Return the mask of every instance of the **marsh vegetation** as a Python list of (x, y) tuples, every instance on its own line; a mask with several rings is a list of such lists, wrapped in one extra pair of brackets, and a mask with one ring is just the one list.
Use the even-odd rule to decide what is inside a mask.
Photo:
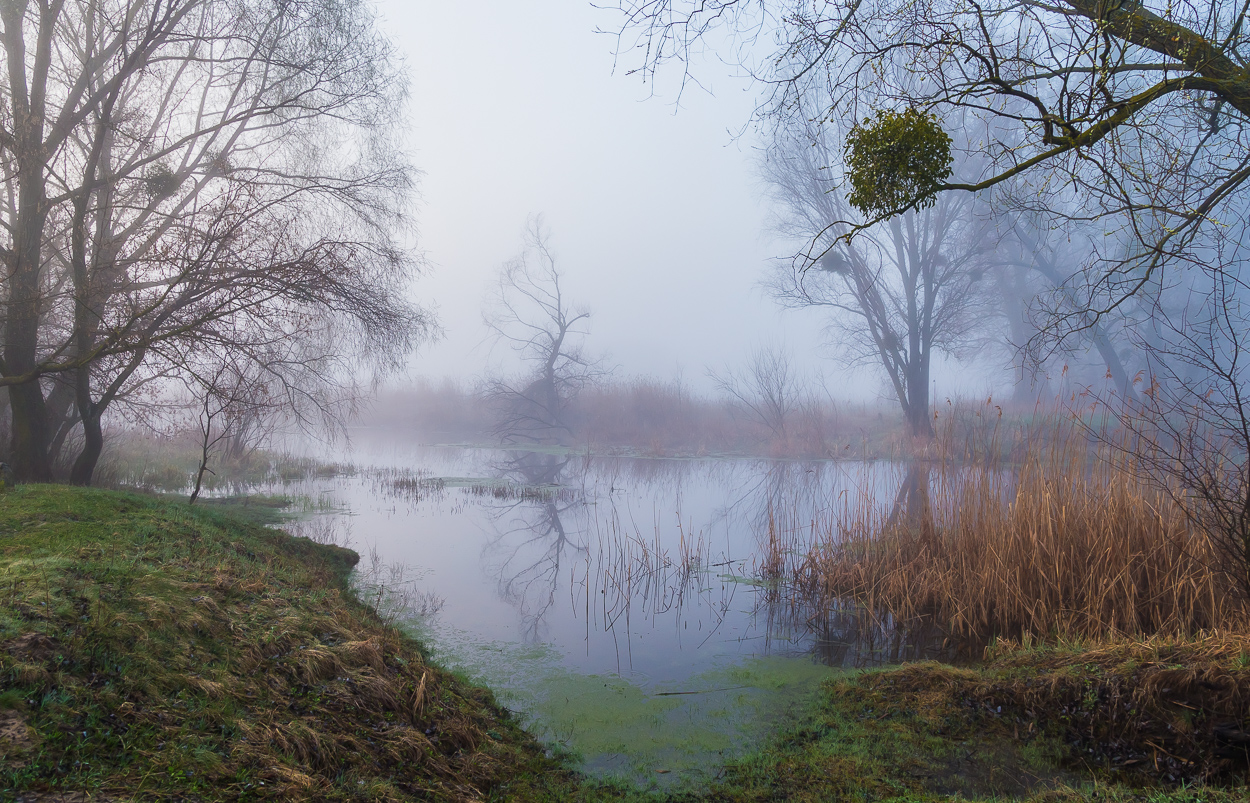
[[(725, 763), (803, 711), (840, 672), (934, 659), (962, 668), (994, 657), (1006, 678), (1032, 650), (1082, 643), (1094, 650), (1188, 650), (1187, 644), (1211, 644), (1211, 669), (1195, 669), (1184, 699), (1155, 694), (1151, 716), (1198, 705), (1185, 730), (1162, 732), (1133, 717), (1103, 723), (1103, 701), (1082, 715), (1108, 767), (1118, 762), (1146, 779), (1237, 779), (1246, 763), (1224, 749), (1238, 739), (1233, 689), (1245, 680), (1237, 662), (1247, 611), (1236, 577), (1176, 499), (1135, 467), (1131, 455), (1103, 444), (1087, 425), (1054, 417), (1003, 421), (995, 405), (967, 405), (937, 419), (938, 437), (913, 461), (629, 456), (581, 452), (574, 447), (466, 448), (405, 443), (389, 428), (356, 431), (353, 452), (338, 458), (355, 472), (269, 476), (251, 489), (299, 500), (309, 515), (290, 525), (297, 534), (354, 548), (366, 557), (353, 581), (361, 597), (377, 614), (418, 634), (436, 659), (489, 686), (539, 737), (577, 757), (580, 768), (594, 775), (687, 790), (711, 782)], [(1132, 659), (1126, 657), (1107, 681), (1116, 699), (1134, 696)], [(1224, 703), (1202, 709), (1202, 682), (1228, 688)], [(1035, 728), (1049, 701), (1018, 710), (1018, 727)], [(1135, 728), (1167, 755), (1188, 757), (1155, 764)], [(994, 705), (1016, 706), (1005, 679)], [(1054, 669), (1064, 678), (1077, 663)]]
[[(750, 263), (767, 299), (813, 324), (800, 342), (738, 335), (771, 327), (714, 298), (737, 255), (688, 220), (710, 200), (691, 196), (670, 223), (695, 249), (638, 236), (640, 224), (567, 188), (526, 197), (567, 199), (594, 214), (528, 217), (519, 242), (448, 260), (461, 284), (488, 291), (444, 322), (410, 284), (428, 265), (412, 225), (418, 169), (408, 160), (402, 39), (382, 23), (385, 6), (361, 0), (44, 0), (0, 4), (0, 645), (0, 795), (92, 795), (163, 799), (800, 798), (929, 799), (941, 795), (1188, 800), (1243, 795), (1250, 770), (1250, 287), (1246, 283), (1250, 5), (1211, 2), (912, 3), (908, 0), (622, 0), (614, 5), (616, 62), (649, 87), (677, 60), (680, 90), (700, 83), (694, 57), (713, 50), (767, 90), (744, 130), (776, 250)], [(414, 351), (480, 315), (482, 342), (443, 384), (408, 378)], [(505, 139), (571, 130), (568, 118), (526, 127), (512, 108), (509, 131), (459, 169), (547, 163), (534, 152), (499, 159)], [(503, 231), (475, 192), (471, 241)], [(621, 370), (610, 348), (634, 348), (656, 328), (648, 356)], [(625, 164), (604, 186), (624, 198), (639, 164)], [(569, 220), (594, 247), (562, 250)], [(683, 286), (682, 315), (653, 313)], [(475, 36), (505, 15), (499, 7), (472, 23)], [(655, 219), (669, 185), (641, 205)], [(615, 344), (594, 328), (617, 315)], [(672, 274), (647, 282), (648, 261)], [(76, 492), (55, 483), (127, 490)]]

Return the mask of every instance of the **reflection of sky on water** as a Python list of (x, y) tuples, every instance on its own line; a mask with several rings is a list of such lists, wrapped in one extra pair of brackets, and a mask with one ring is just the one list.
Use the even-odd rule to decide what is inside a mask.
[(784, 580), (815, 539), (828, 538), (836, 514), (875, 496), (889, 507), (907, 472), (895, 466), (746, 459), (644, 459), (460, 448), (422, 448), (358, 438), (352, 461), (365, 469), (356, 477), (316, 481), (284, 492), (320, 496), (335, 508), (314, 523), (350, 533), (353, 549), (388, 563), (402, 562), (420, 574), (420, 587), (446, 600), (439, 615), (416, 626), (438, 658), (491, 685), (507, 705), (525, 713), (538, 733), (582, 751), (589, 769), (616, 771), (662, 765), (687, 773), (701, 773), (726, 758), (727, 743), (746, 744), (766, 717), (810, 693), (827, 673), (817, 663), (849, 668), (928, 654), (887, 626), (867, 621), (855, 607), (815, 610), (792, 597)]
[[(816, 643), (863, 626), (805, 611), (795, 627), (796, 601), (758, 581), (768, 567), (769, 516), (777, 533), (784, 512), (787, 542), (777, 549), (788, 564), (801, 558), (814, 538), (828, 537), (828, 522), (841, 506), (857, 503), (873, 486), (899, 485), (900, 470), (847, 463), (754, 460), (621, 458), (495, 450), (415, 447), (357, 438), (355, 463), (396, 469), (316, 483), (316, 488), (349, 513), (328, 514), (348, 524), (358, 552), (376, 548), (382, 558), (424, 570), (423, 586), (447, 600), (436, 624), (488, 640), (551, 645), (568, 669), (586, 673), (611, 673), (643, 683), (667, 683), (754, 655), (818, 655), (854, 665), (868, 660), (853, 649), (831, 650)], [(418, 478), (396, 486), (394, 478)]]

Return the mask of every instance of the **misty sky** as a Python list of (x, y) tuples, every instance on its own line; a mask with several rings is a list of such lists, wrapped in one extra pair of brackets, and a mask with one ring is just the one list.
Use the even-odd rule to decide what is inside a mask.
[[(489, 284), (501, 264), (519, 251), (527, 216), (544, 213), (571, 298), (592, 310), (590, 350), (606, 353), (618, 376), (648, 374), (667, 380), (680, 373), (692, 387), (707, 389), (706, 371), (740, 363), (760, 344), (784, 345), (806, 368), (836, 377), (840, 370), (822, 349), (818, 314), (783, 313), (757, 287), (770, 259), (786, 250), (767, 230), (767, 202), (755, 168), (757, 137), (744, 127), (757, 101), (757, 89), (712, 57), (694, 66), (703, 88), (689, 86), (676, 106), (679, 73), (672, 71), (654, 88), (625, 73), (638, 59), (626, 58), (614, 69), (615, 38), (594, 31), (617, 27), (618, 14), (593, 8), (588, 0), (503, 1), (381, 0), (384, 29), (401, 47), (411, 78), (409, 146), (422, 173), (418, 228), (431, 271), (417, 284), (420, 298), (437, 309), (447, 335), (415, 356), (408, 372), (414, 376), (474, 376), (493, 358), (480, 315)], [(829, 382), (838, 397), (872, 398), (884, 388), (874, 374), (861, 373)], [(987, 383), (977, 380), (965, 390), (979, 392)]]

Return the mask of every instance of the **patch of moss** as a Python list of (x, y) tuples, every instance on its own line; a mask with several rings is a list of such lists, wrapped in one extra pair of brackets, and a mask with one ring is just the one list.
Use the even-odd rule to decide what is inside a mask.
[(712, 669), (675, 684), (640, 684), (615, 675), (585, 675), (563, 667), (560, 654), (548, 646), (483, 643), (464, 632), (441, 628), (423, 635), (423, 640), (435, 646), (437, 659), (494, 690), (501, 702), (517, 712), (531, 733), (576, 761), (577, 768), (599, 778), (612, 778), (649, 789), (699, 789), (714, 781), (724, 763), (761, 746), (775, 729), (794, 720), (819, 691), (821, 682), (840, 673), (806, 657), (760, 656), (739, 664)]

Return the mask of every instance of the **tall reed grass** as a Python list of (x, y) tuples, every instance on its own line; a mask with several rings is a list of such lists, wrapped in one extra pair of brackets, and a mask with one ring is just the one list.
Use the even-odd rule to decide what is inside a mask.
[[(941, 459), (909, 468), (892, 507), (849, 499), (825, 521), (807, 525), (822, 530), (794, 574), (801, 587), (825, 599), (854, 597), (870, 609), (903, 621), (930, 617), (955, 636), (983, 639), (994, 637), (1089, 637), (1193, 634), (1204, 631), (1239, 629), (1247, 625), (1247, 604), (1204, 533), (1195, 531), (1166, 490), (1149, 484), (1124, 452), (1093, 450), (1076, 426), (1057, 425), (1056, 434), (1027, 451), (1019, 464), (1007, 469), (992, 460), (971, 464)], [(789, 532), (803, 527), (775, 514), (770, 525)]]

